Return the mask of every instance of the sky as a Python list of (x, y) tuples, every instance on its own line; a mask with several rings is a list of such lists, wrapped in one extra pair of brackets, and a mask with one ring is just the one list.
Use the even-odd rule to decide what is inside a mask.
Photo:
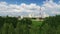
[[(25, 3), (28, 4), (34, 3), (38, 5), (42, 5), (44, 1), (47, 1), (45, 0), (0, 0), (0, 2), (6, 2), (10, 4), (16, 4), (17, 1), (17, 4)], [(58, 3), (60, 0), (53, 0), (53, 2)], [(50, 0), (48, 0), (48, 1), (49, 1)]]
[(7, 16), (5, 15), (14, 16), (27, 16), (31, 14), (33, 16), (40, 16), (40, 12), (43, 18), (44, 17), (53, 16), (59, 14), (60, 14), (60, 0), (0, 0), (0, 16)]

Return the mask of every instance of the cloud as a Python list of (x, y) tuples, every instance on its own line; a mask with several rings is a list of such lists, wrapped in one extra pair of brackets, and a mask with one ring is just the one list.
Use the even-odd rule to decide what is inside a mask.
[(39, 13), (37, 12), (36, 11), (40, 10), (38, 9), (41, 7), (37, 5), (32, 3), (29, 5), (28, 5), (24, 3), (23, 3), (19, 5), (13, 4), (9, 4), (5, 2), (0, 2), (0, 16), (5, 16), (3, 15), (7, 16), (6, 15), (14, 16), (27, 15), (31, 13), (35, 12), (35, 14)]
[(53, 15), (60, 14), (60, 4), (54, 3), (53, 0), (48, 0), (50, 1), (46, 0), (48, 1), (44, 1), (42, 5), (40, 6), (36, 4), (33, 3), (29, 4), (22, 3), (19, 5), (13, 4), (9, 4), (5, 2), (0, 2), (0, 16), (5, 16), (3, 15), (7, 16), (5, 15), (15, 16), (19, 16), (23, 15), (24, 16), (28, 16), (30, 14), (34, 15), (33, 14), (35, 15), (33, 16), (40, 16), (39, 12), (40, 13), (41, 12), (42, 13), (42, 17), (47, 17)]
[(45, 3), (41, 6), (45, 8), (44, 12), (48, 13), (49, 15), (53, 15), (60, 14), (60, 4), (54, 3), (53, 0), (48, 0), (50, 1), (44, 2)]

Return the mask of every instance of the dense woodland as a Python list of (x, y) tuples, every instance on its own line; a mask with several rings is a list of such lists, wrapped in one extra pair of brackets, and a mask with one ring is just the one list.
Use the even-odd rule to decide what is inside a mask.
[[(57, 15), (57, 16), (50, 16), (50, 17), (47, 17), (44, 19), (44, 21), (42, 21), (42, 24), (38, 25), (37, 27), (34, 28), (34, 26), (32, 25), (33, 22), (32, 21), (30, 18), (23, 18), (24, 19), (18, 20), (18, 18), (15, 17), (9, 17), (8, 15), (7, 17), (2, 17), (2, 16), (0, 16), (0, 34), (60, 34), (60, 15)], [(37, 22), (35, 24), (37, 23)], [(40, 21), (41, 22), (41, 21)], [(34, 28), (34, 29), (33, 28)]]

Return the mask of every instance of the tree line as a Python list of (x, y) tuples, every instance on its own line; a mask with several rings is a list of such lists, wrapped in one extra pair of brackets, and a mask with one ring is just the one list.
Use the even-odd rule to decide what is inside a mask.
[[(13, 17), (8, 17), (10, 16), (4, 17), (0, 16), (0, 34), (56, 34), (60, 34), (60, 15), (57, 15), (55, 16), (46, 17), (44, 20), (44, 22), (43, 20), (41, 26), (36, 27), (34, 28), (38, 28), (36, 30), (32, 28), (35, 26), (32, 27), (32, 23), (33, 23), (31, 19), (29, 18), (24, 18), (20, 20), (17, 19), (19, 18)], [(37, 32), (38, 33), (36, 33), (36, 32)]]
[(55, 15), (57, 16), (51, 16), (44, 19), (43, 23), (40, 28), (41, 30), (40, 29), (41, 34), (60, 34), (60, 15)]

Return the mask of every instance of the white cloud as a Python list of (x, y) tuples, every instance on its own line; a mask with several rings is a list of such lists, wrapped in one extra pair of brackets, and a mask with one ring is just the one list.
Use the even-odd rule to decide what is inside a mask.
[(45, 3), (41, 6), (45, 8), (45, 12), (49, 14), (50, 15), (51, 15), (55, 14), (53, 15), (60, 14), (60, 4), (54, 3), (53, 0), (48, 0), (50, 1), (44, 2)]
[(17, 16), (18, 14), (18, 16), (22, 15), (29, 14), (33, 12), (35, 12), (37, 14), (36, 10), (37, 11), (39, 11), (40, 6), (37, 5), (32, 3), (29, 5), (28, 5), (24, 3), (23, 3), (19, 5), (13, 4), (9, 4), (5, 2), (0, 2), (0, 15), (11, 15), (9, 16), (13, 15), (11, 16), (16, 15)]
[[(40, 6), (36, 4), (32, 3), (28, 5), (28, 4), (23, 3), (19, 5), (13, 4), (9, 4), (5, 2), (0, 2), (0, 15), (7, 15), (14, 16), (27, 15), (31, 13), (35, 13), (33, 14), (36, 15), (40, 16), (39, 13), (40, 12), (42, 12), (42, 16), (45, 17), (50, 16), (48, 15), (53, 15), (60, 14), (60, 4), (57, 4), (52, 1), (54, 0), (49, 0), (51, 1), (45, 1), (43, 5), (42, 3), (42, 6)], [(40, 9), (41, 7), (41, 11)]]

